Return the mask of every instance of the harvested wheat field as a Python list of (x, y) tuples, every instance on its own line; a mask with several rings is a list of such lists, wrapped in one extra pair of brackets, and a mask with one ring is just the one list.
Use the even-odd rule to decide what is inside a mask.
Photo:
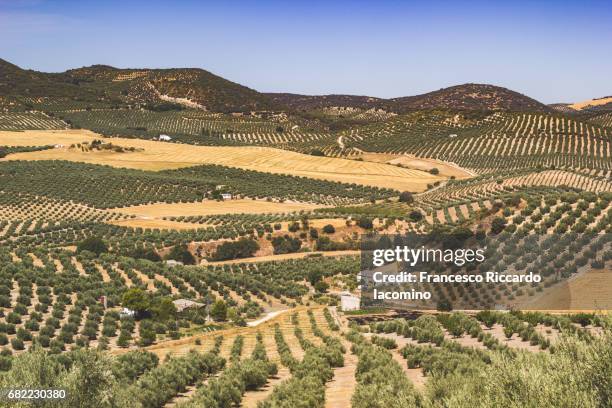
[(309, 211), (323, 206), (301, 203), (286, 202), (282, 203), (276, 202), (270, 202), (262, 200), (237, 199), (233, 200), (220, 201), (208, 200), (202, 202), (182, 203), (158, 203), (119, 208), (115, 212), (143, 217), (160, 217), (183, 216), (200, 216), (224, 214), (239, 214), (284, 213), (305, 210)]
[(595, 269), (578, 275), (571, 279), (547, 290), (541, 298), (535, 300), (524, 308), (528, 309), (547, 310), (598, 311), (612, 310), (612, 271), (608, 269)]
[(54, 149), (34, 152), (18, 153), (9, 156), (7, 160), (64, 160), (146, 170), (158, 170), (182, 168), (202, 164), (213, 164), (271, 173), (286, 174), (325, 180), (412, 191), (424, 191), (427, 185), (444, 179), (423, 171), (407, 169), (387, 164), (308, 155), (274, 148), (249, 146), (230, 147), (224, 146), (197, 146), (137, 139), (119, 138), (107, 138), (106, 140), (124, 148), (134, 147), (140, 151), (119, 153), (110, 151), (84, 152), (76, 148), (69, 148), (71, 144), (89, 142), (103, 137), (92, 132), (81, 130), (77, 131), (42, 131), (0, 132), (0, 141), (2, 145), (19, 146), (62, 145)]
[(576, 103), (569, 105), (570, 108), (577, 110), (581, 110), (588, 107), (594, 107), (604, 105), (611, 103), (612, 103), (612, 97), (603, 97), (605, 98), (593, 99), (584, 101)]
[(110, 224), (126, 227), (135, 228), (150, 229), (173, 230), (190, 230), (207, 227), (207, 225), (203, 224), (179, 222), (175, 221), (149, 218), (135, 218), (133, 219), (115, 220), (107, 222)]
[(440, 160), (429, 158), (421, 158), (406, 154), (398, 155), (382, 153), (363, 153), (360, 157), (366, 161), (391, 164), (402, 166), (409, 169), (424, 171), (429, 172), (432, 168), (437, 168), (442, 176), (449, 177), (453, 176), (458, 179), (472, 178), (475, 174), (452, 163), (448, 163)]

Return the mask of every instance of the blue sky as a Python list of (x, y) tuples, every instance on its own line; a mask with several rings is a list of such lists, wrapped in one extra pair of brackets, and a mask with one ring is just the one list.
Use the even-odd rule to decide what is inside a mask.
[(435, 1), (421, 2), (399, 1), (230, 1), (86, 1), (0, 0), (0, 57), (25, 68), (53, 72), (93, 64), (105, 64), (121, 67), (199, 67), (260, 91), (314, 94), (344, 93), (388, 97), (412, 95), (466, 82), (491, 83), (521, 92), (547, 103), (583, 100), (612, 94), (612, 1), (516, 1), (504, 3), (496, 1)]

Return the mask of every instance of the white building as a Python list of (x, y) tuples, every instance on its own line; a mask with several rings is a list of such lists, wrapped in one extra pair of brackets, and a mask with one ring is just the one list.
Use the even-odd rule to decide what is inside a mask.
[(178, 261), (174, 260), (166, 260), (165, 262), (167, 266), (173, 267), (181, 265), (181, 266), (184, 265), (183, 262)]
[(158, 140), (163, 141), (170, 141), (173, 139), (169, 136), (164, 134), (161, 134), (158, 138)]
[(348, 292), (344, 292), (340, 295), (341, 301), (341, 307), (343, 311), (358, 310), (360, 309), (360, 298)]
[(232, 198), (232, 194), (228, 193), (221, 193), (221, 196), (223, 200), (231, 200)]
[(134, 317), (135, 313), (135, 311), (125, 307), (121, 310), (120, 315), (120, 317)]

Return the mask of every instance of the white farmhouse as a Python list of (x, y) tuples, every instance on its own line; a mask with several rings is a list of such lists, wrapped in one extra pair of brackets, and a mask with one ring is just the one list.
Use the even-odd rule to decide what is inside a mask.
[(343, 311), (358, 310), (360, 309), (360, 298), (348, 292), (344, 292), (340, 294), (341, 302), (341, 307)]
[(170, 141), (173, 139), (169, 136), (164, 134), (161, 134), (158, 138), (159, 141)]
[(221, 193), (221, 198), (224, 200), (231, 200), (232, 198), (232, 194), (230, 193)]

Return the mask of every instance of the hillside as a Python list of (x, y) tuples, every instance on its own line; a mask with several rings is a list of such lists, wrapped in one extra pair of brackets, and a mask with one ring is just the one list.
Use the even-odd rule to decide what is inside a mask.
[(532, 111), (547, 112), (551, 110), (549, 107), (533, 99), (514, 91), (501, 87), (485, 84), (463, 84), (419, 95), (385, 99), (366, 96), (340, 95), (329, 95), (313, 96), (284, 93), (274, 93), (268, 94), (273, 100), (294, 110), (306, 111), (334, 107), (350, 107), (364, 109), (383, 109), (397, 113), (405, 113), (411, 111), (437, 109), (487, 111), (492, 110), (513, 111), (517, 112)]
[(103, 86), (107, 89), (113, 89), (126, 99), (136, 102), (146, 103), (163, 101), (177, 104), (192, 108), (197, 108), (217, 112), (255, 111), (260, 110), (270, 110), (275, 108), (272, 102), (264, 95), (256, 91), (225, 79), (204, 70), (195, 68), (175, 69), (120, 69), (99, 65), (66, 71), (66, 75), (83, 87), (98, 87)]
[(288, 93), (267, 93), (266, 95), (279, 105), (283, 105), (293, 110), (305, 111), (314, 110), (332, 107), (351, 107), (365, 109), (385, 107), (388, 100), (367, 96), (343, 95), (304, 95)]
[(62, 76), (55, 74), (48, 74), (30, 70), (25, 70), (4, 60), (0, 59), (0, 96), (16, 96), (37, 97), (41, 96), (60, 97), (70, 97), (79, 95), (84, 96), (90, 93), (80, 88), (76, 85), (63, 80)]
[(531, 98), (505, 88), (483, 84), (464, 84), (438, 90), (421, 95), (384, 99), (367, 96), (343, 95), (331, 95), (313, 96), (285, 93), (262, 93), (198, 68), (147, 69), (120, 69), (105, 65), (95, 65), (52, 74), (23, 69), (4, 60), (0, 60), (0, 98), (12, 97), (25, 98), (57, 97), (80, 101), (112, 107), (131, 105), (162, 105), (162, 109), (191, 108), (223, 113), (261, 111), (314, 111), (332, 107), (346, 107), (362, 109), (380, 109), (396, 113), (433, 109), (487, 111), (509, 111), (524, 112), (528, 111), (549, 112), (551, 108)]
[(275, 108), (270, 99), (261, 93), (222, 78), (202, 69), (120, 69), (104, 65), (96, 65), (70, 70), (56, 75), (23, 69), (4, 60), (0, 60), (0, 97), (27, 97), (31, 98), (48, 97), (56, 97), (93, 102), (109, 102), (117, 105), (134, 104), (169, 103), (216, 112), (228, 112), (262, 110), (269, 110)]
[(549, 107), (535, 100), (517, 92), (501, 87), (485, 84), (463, 84), (420, 95), (390, 99), (397, 111), (403, 112), (412, 110), (433, 109), (466, 110), (493, 110), (514, 111), (518, 112), (531, 111), (545, 112), (550, 111)]

